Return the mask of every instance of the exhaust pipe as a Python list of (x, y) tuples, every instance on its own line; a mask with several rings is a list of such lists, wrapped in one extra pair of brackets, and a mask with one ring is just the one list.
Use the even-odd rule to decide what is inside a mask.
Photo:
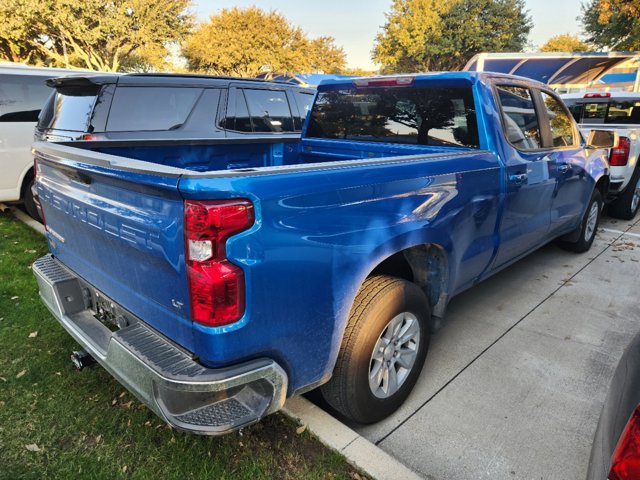
[(84, 350), (78, 351), (73, 351), (70, 357), (72, 363), (77, 370), (82, 370), (83, 368), (92, 366), (97, 362), (89, 353)]

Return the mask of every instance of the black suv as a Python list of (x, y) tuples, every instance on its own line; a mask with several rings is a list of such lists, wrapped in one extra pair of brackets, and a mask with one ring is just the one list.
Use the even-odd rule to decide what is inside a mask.
[(169, 74), (96, 74), (77, 77), (62, 77), (49, 80), (47, 84), (55, 89), (40, 114), (35, 134), (36, 140), (63, 142), (82, 140), (101, 141), (198, 140), (247, 137), (256, 138), (291, 136), (298, 135), (314, 97), (315, 90), (288, 84), (253, 79)]

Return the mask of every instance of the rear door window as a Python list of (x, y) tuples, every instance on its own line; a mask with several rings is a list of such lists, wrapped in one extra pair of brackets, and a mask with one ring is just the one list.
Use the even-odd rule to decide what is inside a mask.
[(531, 91), (525, 87), (501, 85), (496, 87), (498, 98), (502, 108), (505, 134), (508, 141), (515, 147), (521, 150), (532, 150), (542, 148), (541, 136), (539, 123)]
[(10, 75), (0, 75), (0, 122), (36, 122), (40, 111), (51, 93), (51, 89), (45, 83), (48, 77), (44, 76)]
[(286, 95), (284, 91), (255, 89), (244, 89), (246, 99), (253, 129), (253, 132), (294, 132), (293, 118), (290, 107)]
[(235, 116), (230, 118), (229, 119), (229, 128), (236, 131), (245, 132), (252, 132), (253, 130), (246, 99), (243, 90), (236, 90), (235, 101)]
[(107, 131), (115, 132), (126, 131), (160, 131), (177, 129), (185, 123), (202, 91), (198, 88), (150, 87), (118, 87), (115, 91), (107, 124)]
[(425, 145), (479, 147), (479, 140), (474, 102), (471, 88), (418, 87), (385, 89), (375, 88), (358, 88), (354, 87), (320, 92), (313, 107), (307, 130), (308, 137)]

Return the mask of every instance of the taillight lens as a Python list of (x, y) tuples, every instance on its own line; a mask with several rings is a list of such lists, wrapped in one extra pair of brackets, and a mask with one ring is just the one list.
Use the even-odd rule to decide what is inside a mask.
[(640, 479), (640, 406), (637, 406), (626, 426), (618, 442), (615, 450), (611, 459), (611, 465), (608, 480), (635, 480)]
[(201, 324), (211, 326), (220, 326), (232, 323), (240, 319), (244, 313), (245, 305), (245, 285), (243, 271), (237, 266), (228, 261), (226, 257), (226, 240), (231, 236), (251, 227), (254, 222), (253, 206), (249, 200), (200, 201), (186, 200), (184, 218), (185, 240), (185, 252), (192, 319)]
[(617, 144), (611, 150), (609, 162), (611, 166), (623, 166), (627, 165), (628, 160), (630, 152), (630, 141), (628, 137), (620, 136)]

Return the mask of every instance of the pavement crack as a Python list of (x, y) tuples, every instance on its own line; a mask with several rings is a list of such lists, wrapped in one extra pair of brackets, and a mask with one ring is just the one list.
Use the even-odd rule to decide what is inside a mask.
[(362, 436), (358, 435), (352, 440), (348, 442), (345, 446), (340, 449), (340, 452), (344, 452), (348, 447), (361, 437)]
[(492, 342), (470, 361), (424, 402), (414, 411), (382, 437), (375, 442), (375, 445), (379, 445), (412, 418), (437, 396), (490, 349), (495, 345), (530, 315), (538, 309), (543, 304), (556, 294), (560, 290), (568, 284), (577, 276), (607, 251), (636, 225), (640, 220), (629, 226), (625, 231), (621, 231), (613, 241), (607, 243), (606, 247), (591, 259), (577, 271), (568, 278), (562, 281), (560, 285), (526, 313)]

